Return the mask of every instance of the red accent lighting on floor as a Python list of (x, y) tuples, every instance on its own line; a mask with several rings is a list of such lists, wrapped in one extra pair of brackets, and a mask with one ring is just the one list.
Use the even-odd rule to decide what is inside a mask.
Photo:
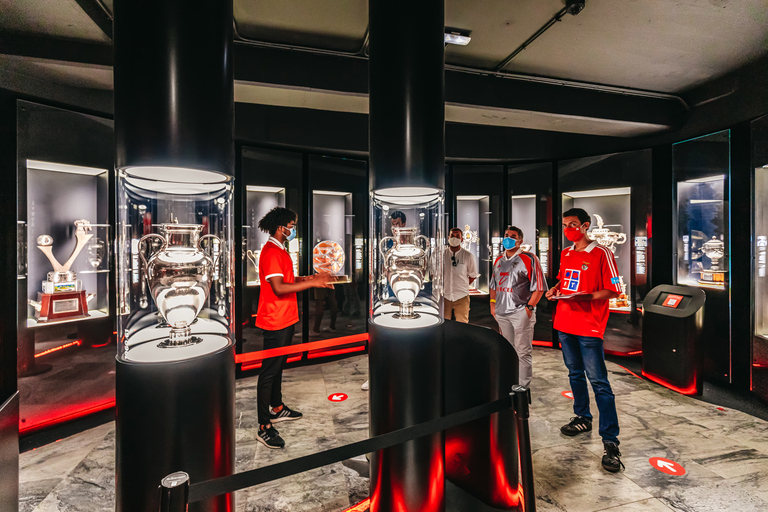
[(550, 341), (534, 340), (532, 342), (533, 347), (534, 346), (548, 347), (550, 348), (554, 346), (554, 342)]
[(43, 356), (49, 354), (68, 348), (72, 346), (79, 346), (83, 343), (80, 339), (72, 342), (45, 350), (34, 355), (35, 359)]
[(633, 372), (627, 368), (623, 366), (619, 365), (617, 365), (632, 375), (642, 380), (642, 377)]
[(370, 505), (370, 497), (361, 502), (341, 512), (365, 512), (369, 511)]
[(20, 423), (19, 428), (19, 433), (24, 434), (40, 430), (102, 411), (115, 407), (115, 398), (99, 403), (74, 406), (70, 405), (51, 411), (47, 411), (45, 415), (39, 418), (31, 417), (26, 419), (25, 423)]
[(662, 386), (682, 394), (685, 395), (695, 395), (697, 391), (696, 381), (690, 386), (686, 388), (682, 388), (671, 384), (658, 377), (649, 374), (643, 371), (642, 376)]

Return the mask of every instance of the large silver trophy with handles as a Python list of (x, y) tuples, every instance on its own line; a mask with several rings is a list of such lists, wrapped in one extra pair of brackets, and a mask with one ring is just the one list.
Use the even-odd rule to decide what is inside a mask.
[[(143, 262), (142, 273), (142, 296), (141, 303), (147, 305), (145, 282), (149, 287), (149, 291), (160, 313), (170, 327), (169, 338), (160, 343), (159, 347), (175, 347), (198, 343), (203, 340), (191, 335), (191, 327), (207, 300), (221, 251), (215, 257), (215, 261), (202, 250), (201, 244), (204, 239), (210, 238), (221, 245), (221, 239), (214, 235), (199, 236), (204, 226), (195, 224), (162, 224), (160, 229), (162, 234), (148, 234), (139, 240), (139, 253)], [(159, 239), (161, 245), (148, 260), (144, 258), (143, 244), (152, 238)]]
[[(418, 314), (414, 312), (414, 302), (422, 287), (429, 269), (429, 241), (424, 235), (418, 235), (418, 229), (414, 227), (393, 227), (393, 237), (383, 237), (379, 244), (379, 249), (384, 259), (384, 268), (388, 282), (399, 303), (399, 312), (393, 316), (396, 318), (411, 319), (419, 318)], [(391, 247), (385, 251), (385, 247), (392, 242)], [(423, 247), (419, 246), (419, 241), (423, 242)]]

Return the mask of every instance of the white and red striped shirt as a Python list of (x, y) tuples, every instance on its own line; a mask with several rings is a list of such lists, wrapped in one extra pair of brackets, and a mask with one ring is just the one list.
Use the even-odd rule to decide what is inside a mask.
[[(577, 251), (570, 247), (563, 250), (561, 254), (560, 269), (557, 278), (560, 282), (559, 289), (562, 294), (583, 293), (592, 293), (605, 289), (621, 293), (620, 279), (614, 255), (610, 250), (593, 241), (582, 251)], [(554, 328), (565, 333), (582, 336), (603, 338), (609, 315), (609, 299), (598, 300), (584, 301), (562, 300), (558, 302), (554, 318)]]
[(519, 251), (508, 259), (505, 251), (494, 262), (490, 288), (496, 291), (495, 302), (496, 315), (510, 314), (525, 307), (534, 291), (547, 291), (547, 283), (538, 259), (533, 253)]

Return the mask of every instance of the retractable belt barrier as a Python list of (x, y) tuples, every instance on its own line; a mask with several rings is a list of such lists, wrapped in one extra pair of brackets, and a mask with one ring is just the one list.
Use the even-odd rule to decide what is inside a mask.
[[(163, 498), (160, 512), (185, 512), (188, 504), (261, 484), (335, 463), (361, 455), (385, 449), (428, 435), (470, 422), (514, 406), (518, 424), (518, 439), (521, 455), (521, 478), (527, 512), (535, 511), (535, 497), (532, 474), (529, 431), (527, 427), (529, 395), (527, 388), (515, 386), (509, 396), (432, 420), (357, 442), (279, 463), (211, 480), (190, 484), (188, 475), (182, 472), (173, 473), (162, 480), (160, 488)], [(520, 439), (523, 431), (525, 439)], [(529, 500), (533, 505), (529, 509)]]

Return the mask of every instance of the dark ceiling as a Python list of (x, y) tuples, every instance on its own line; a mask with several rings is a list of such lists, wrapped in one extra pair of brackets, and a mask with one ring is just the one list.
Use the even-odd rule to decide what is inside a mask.
[[(505, 158), (504, 140), (526, 141), (531, 133), (546, 134), (539, 148), (569, 140), (574, 147), (603, 139), (618, 149), (632, 140), (657, 138), (684, 128), (701, 107), (749, 86), (732, 77), (768, 61), (768, 0), (587, 0), (584, 10), (575, 16), (565, 13), (565, 0), (446, 0), (446, 27), (472, 36), (468, 46), (446, 46), (446, 122), (458, 132), (494, 133), (500, 147), (455, 156)], [(301, 113), (353, 120), (366, 117), (368, 0), (234, 0), (235, 56), (235, 98), (239, 111), (268, 116), (277, 124), (280, 111), (288, 117)], [(68, 90), (73, 102), (110, 112), (112, 80), (112, 0), (0, 0), (0, 87), (34, 96), (56, 96), (57, 91)], [(550, 21), (553, 25), (526, 47), (525, 42)], [(356, 147), (333, 144), (340, 149), (364, 149)], [(449, 153), (451, 134), (446, 133)], [(536, 151), (524, 156), (535, 159)]]

